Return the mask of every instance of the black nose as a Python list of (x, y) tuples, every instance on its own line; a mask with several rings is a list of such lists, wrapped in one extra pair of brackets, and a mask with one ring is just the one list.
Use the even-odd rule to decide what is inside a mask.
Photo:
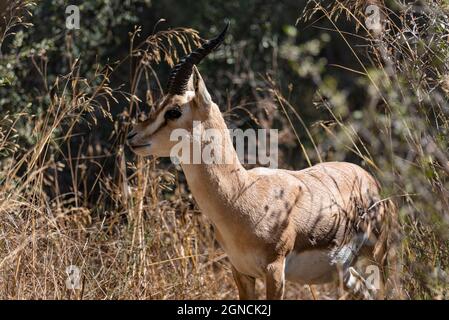
[(130, 132), (127, 136), (128, 141), (130, 139), (131, 139), (137, 135), (137, 133), (135, 132)]

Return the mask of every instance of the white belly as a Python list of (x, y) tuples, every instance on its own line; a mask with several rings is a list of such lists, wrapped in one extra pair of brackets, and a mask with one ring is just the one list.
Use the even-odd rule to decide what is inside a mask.
[(327, 250), (310, 250), (300, 253), (292, 252), (287, 256), (285, 266), (285, 276), (287, 280), (303, 284), (317, 284), (331, 282), (336, 275), (336, 266), (332, 262), (331, 253)]

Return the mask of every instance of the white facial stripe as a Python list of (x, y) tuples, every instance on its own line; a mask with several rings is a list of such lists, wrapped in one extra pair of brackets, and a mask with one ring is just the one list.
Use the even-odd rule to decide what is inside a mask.
[(164, 108), (166, 109), (162, 111), (157, 115), (157, 118), (148, 125), (145, 129), (145, 134), (149, 136), (153, 134), (163, 126), (165, 122), (165, 120), (164, 116), (168, 108)]
[[(174, 103), (172, 103), (167, 105), (159, 112), (158, 113), (156, 119), (153, 120), (144, 130), (145, 130), (145, 134), (146, 136), (150, 136), (152, 135), (164, 125), (166, 121), (165, 118), (165, 113), (170, 109), (174, 107)], [(190, 102), (194, 97), (195, 96), (195, 92), (191, 91), (186, 91), (185, 95), (177, 102), (180, 106)], [(181, 109), (185, 110), (185, 108), (181, 107)]]

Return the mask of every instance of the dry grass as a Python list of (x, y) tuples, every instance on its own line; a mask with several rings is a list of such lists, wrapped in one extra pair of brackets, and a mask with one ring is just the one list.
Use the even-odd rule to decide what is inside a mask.
[[(85, 79), (79, 73), (80, 60), (71, 61), (71, 72), (50, 83), (45, 77), (45, 63), (36, 61), (36, 71), (45, 84), (48, 110), (39, 116), (30, 113), (4, 114), (0, 122), (0, 299), (223, 299), (236, 298), (237, 294), (227, 259), (215, 241), (212, 228), (205, 217), (198, 211), (182, 179), (173, 168), (161, 169), (156, 160), (138, 158), (131, 162), (126, 158), (123, 142), (132, 114), (136, 113), (140, 101), (136, 94), (138, 86), (146, 86), (148, 105), (157, 98), (150, 85), (150, 79), (158, 82), (153, 66), (162, 62), (171, 64), (201, 40), (192, 28), (158, 32), (136, 46), (138, 28), (131, 37), (130, 55), (121, 63), (131, 63), (130, 92), (110, 88), (109, 79), (118, 66), (98, 67), (92, 79)], [(428, 44), (423, 49), (394, 41), (411, 26), (398, 29), (391, 23), (390, 31), (381, 38), (368, 34), (373, 65), (360, 67), (366, 78), (371, 103), (363, 112), (363, 119), (337, 114), (325, 81), (315, 77), (319, 89), (317, 104), (330, 113), (336, 126), (320, 125), (341, 154), (354, 153), (376, 174), (384, 187), (386, 196), (395, 196), (401, 206), (401, 241), (398, 251), (403, 267), (400, 277), (410, 280), (395, 293), (404, 298), (444, 298), (447, 293), (446, 274), (449, 258), (447, 247), (447, 218), (449, 211), (447, 140), (441, 138), (449, 130), (449, 116), (445, 94), (448, 76), (447, 59), (442, 61), (445, 67), (437, 70), (432, 64), (434, 45)], [(95, 144), (74, 146), (77, 127), (87, 119), (93, 124), (106, 121), (116, 121), (111, 140), (116, 141), (114, 150), (105, 150)], [(340, 13), (352, 12), (347, 3), (338, 3), (333, 7), (326, 7), (315, 1), (313, 8), (331, 21)], [(81, 274), (79, 291), (66, 289), (66, 268), (71, 265), (79, 267)], [(313, 299), (309, 287), (287, 284), (286, 296), (292, 299)], [(15, 129), (18, 122), (32, 122), (32, 144), (25, 146), (18, 144), (21, 133)], [(124, 108), (120, 123), (111, 117), (108, 106), (119, 97), (124, 97), (130, 103)], [(317, 299), (340, 298), (336, 285), (315, 286)], [(310, 162), (319, 159), (322, 146), (317, 143), (312, 150), (301, 150)], [(0, 44), (16, 24), (24, 23), (24, 16), (3, 26)], [(293, 108), (279, 91), (274, 91), (274, 102)], [(67, 189), (60, 185), (62, 173), (70, 176), (71, 186)], [(427, 77), (409, 69), (415, 64), (421, 65), (419, 70), (427, 70)], [(26, 11), (16, 8), (13, 12), (26, 15)], [(262, 294), (263, 286), (258, 282), (258, 290)], [(18, 5), (28, 5), (17, 0)], [(359, 20), (358, 27), (364, 29)]]

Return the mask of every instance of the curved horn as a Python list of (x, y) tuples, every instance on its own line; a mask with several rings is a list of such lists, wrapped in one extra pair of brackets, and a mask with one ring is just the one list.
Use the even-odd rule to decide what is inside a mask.
[(193, 71), (193, 66), (199, 64), (201, 60), (214, 50), (220, 46), (224, 39), (230, 24), (231, 23), (227, 22), (225, 27), (221, 33), (215, 38), (207, 41), (200, 47), (181, 59), (179, 63), (175, 65), (171, 72), (168, 83), (168, 93), (175, 95), (182, 95), (186, 92), (187, 86), (188, 81)]

